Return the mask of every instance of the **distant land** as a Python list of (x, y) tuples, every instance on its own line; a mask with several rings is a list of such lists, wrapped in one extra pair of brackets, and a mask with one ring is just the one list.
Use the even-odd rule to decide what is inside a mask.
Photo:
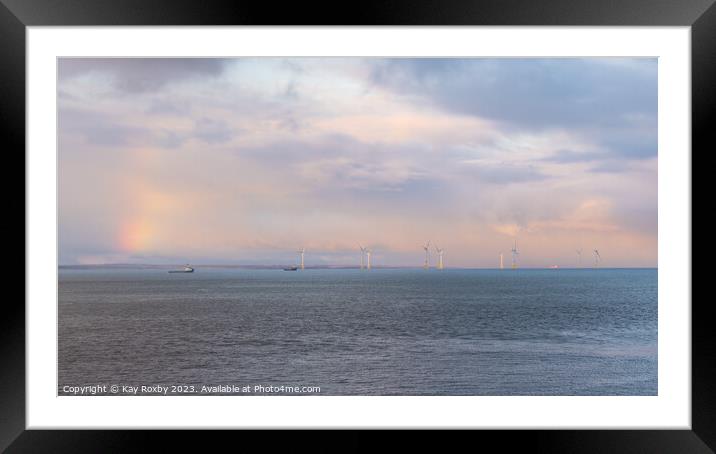
[[(88, 269), (174, 269), (184, 265), (176, 264), (102, 264), (74, 265), (59, 265), (59, 269), (73, 269), (77, 270)], [(281, 270), (289, 266), (296, 266), (292, 264), (254, 265), (210, 264), (190, 264), (196, 269), (208, 268), (213, 269), (239, 269), (262, 270)], [(659, 267), (610, 267), (604, 266), (595, 268), (590, 266), (578, 267), (556, 267), (545, 266), (543, 267), (519, 267), (516, 269), (531, 269), (535, 270), (550, 269), (656, 269)], [(306, 265), (305, 270), (318, 269), (360, 269), (360, 266), (354, 265)], [(371, 269), (413, 269), (418, 270), (424, 268), (421, 266), (377, 266), (373, 265)], [(468, 270), (472, 269), (491, 270), (498, 270), (501, 268), (493, 267), (447, 267), (444, 269), (455, 269)], [(512, 269), (506, 266), (503, 271), (509, 271)], [(430, 267), (429, 270), (436, 270), (436, 267)]]

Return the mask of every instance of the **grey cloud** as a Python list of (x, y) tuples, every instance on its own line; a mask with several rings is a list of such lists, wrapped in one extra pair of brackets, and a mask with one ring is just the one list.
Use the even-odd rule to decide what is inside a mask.
[(653, 158), (657, 155), (656, 131), (653, 137), (644, 138), (626, 134), (620, 136), (619, 132), (610, 131), (605, 137), (594, 137), (592, 141), (600, 146), (603, 150), (582, 152), (571, 150), (558, 150), (551, 155), (541, 159), (541, 161), (562, 164), (600, 162), (602, 163), (594, 168), (602, 169), (614, 169), (619, 166), (623, 169), (628, 166), (625, 161), (649, 159)]
[(157, 145), (163, 148), (178, 148), (182, 146), (186, 140), (186, 137), (181, 134), (171, 131), (162, 130), (156, 133), (156, 137), (154, 141)]
[(61, 108), (58, 113), (58, 129), (61, 135), (68, 134), (76, 134), (83, 138), (86, 144), (119, 148), (134, 145), (150, 145), (165, 148), (176, 148), (182, 145), (186, 139), (185, 135), (166, 129), (154, 129), (138, 127), (125, 124), (121, 117), (98, 112), (93, 112), (75, 109)]
[(653, 133), (646, 136), (640, 136), (636, 134), (623, 131), (610, 131), (599, 140), (599, 144), (609, 149), (610, 156), (628, 159), (648, 159), (657, 156), (658, 143), (656, 127), (654, 128)]
[(113, 78), (118, 89), (128, 92), (137, 93), (155, 90), (172, 81), (182, 80), (202, 76), (218, 76), (223, 70), (225, 65), (228, 60), (219, 58), (59, 58), (58, 63), (58, 78), (62, 81), (85, 74), (92, 73), (107, 74)]
[(529, 59), (514, 58), (496, 59), (426, 59), (387, 59), (375, 64), (370, 78), (374, 86), (430, 103), (448, 111), (466, 115), (474, 115), (498, 121), (508, 128), (536, 130), (554, 128), (583, 131), (586, 135), (595, 130), (601, 135), (596, 139), (615, 154), (631, 159), (639, 159), (656, 154), (657, 100), (657, 60), (653, 59)]
[(305, 167), (313, 168), (321, 178), (326, 178), (336, 185), (369, 192), (384, 191), (421, 190), (450, 175), (483, 184), (500, 185), (538, 181), (550, 178), (535, 166), (485, 162), (465, 163), (465, 150), (459, 148), (436, 151), (429, 147), (399, 144), (368, 144), (341, 134), (324, 135), (319, 142), (282, 142), (261, 147), (243, 148), (235, 151), (236, 155), (270, 166), (280, 163), (284, 167), (290, 167), (294, 173)]
[(201, 118), (195, 122), (194, 135), (201, 140), (210, 144), (216, 144), (225, 143), (231, 140), (235, 133), (235, 129), (230, 127), (227, 123), (222, 120), (207, 118)]
[(609, 160), (597, 164), (588, 169), (591, 173), (623, 173), (631, 169), (629, 165), (622, 161), (613, 160)]
[(604, 159), (606, 153), (602, 152), (578, 152), (570, 150), (559, 150), (552, 155), (542, 159), (543, 161), (563, 164), (567, 164), (589, 162)]
[(64, 90), (58, 89), (57, 96), (58, 96), (58, 100), (75, 100), (78, 98)]
[(284, 165), (290, 165), (318, 159), (337, 158), (349, 155), (361, 155), (367, 152), (362, 143), (349, 136), (337, 134), (323, 136), (319, 142), (286, 141), (276, 142), (264, 146), (252, 147), (246, 147), (235, 150), (236, 154), (241, 157), (263, 162), (268, 164), (279, 162)]
[(88, 144), (116, 147), (139, 144), (156, 146), (164, 148), (177, 148), (193, 137), (208, 144), (222, 144), (230, 141), (237, 131), (222, 120), (203, 117), (197, 120), (192, 131), (177, 131), (165, 128), (146, 128), (126, 124), (126, 120), (122, 116), (93, 111), (88, 111), (70, 108), (60, 108), (58, 116), (58, 125), (62, 134), (79, 134)]
[(147, 134), (146, 130), (122, 124), (120, 120), (110, 115), (79, 110), (67, 109), (60, 109), (58, 116), (58, 130), (64, 133), (70, 133), (82, 135), (88, 144), (107, 146), (123, 146), (128, 144), (133, 140), (146, 138)]
[(184, 116), (191, 111), (185, 103), (180, 103), (173, 99), (160, 99), (152, 102), (146, 111), (149, 114), (169, 115), (178, 116)]
[(465, 173), (471, 175), (481, 182), (495, 184), (507, 184), (540, 181), (550, 177), (532, 166), (520, 166), (504, 164), (473, 164)]
[(624, 112), (656, 115), (656, 60), (644, 60), (640, 62), (645, 70), (636, 71), (626, 66), (605, 65), (598, 59), (511, 59), (389, 59), (375, 67), (372, 79), (376, 84), (398, 91), (405, 91), (417, 94), (419, 90), (445, 108), (469, 114), (476, 114), (524, 126), (584, 124), (591, 125), (596, 121), (602, 124), (616, 124)]
[(317, 198), (335, 201), (350, 201), (349, 205), (357, 204), (369, 209), (380, 207), (393, 210), (398, 206), (405, 210), (419, 201), (447, 197), (447, 192), (438, 172), (432, 171), (434, 161), (441, 160), (440, 156), (430, 156), (429, 152), (418, 148), (398, 145), (369, 145), (340, 134), (332, 134), (312, 142), (292, 141), (272, 144), (267, 146), (242, 148), (234, 151), (238, 159), (247, 160), (262, 169), (270, 169), (278, 185), (290, 181), (307, 191), (311, 191)]

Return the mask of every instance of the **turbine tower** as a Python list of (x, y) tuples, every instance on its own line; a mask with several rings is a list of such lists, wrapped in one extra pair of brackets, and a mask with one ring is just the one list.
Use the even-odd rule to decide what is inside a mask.
[(596, 249), (594, 249), (595, 264), (595, 268), (598, 267), (601, 260), (601, 257), (598, 250)]
[(365, 248), (359, 244), (359, 247), (361, 251), (361, 260), (360, 269), (363, 270), (364, 268), (364, 257), (367, 250), (367, 248)]
[(300, 265), (300, 269), (303, 270), (304, 270), (304, 263), (305, 247), (304, 247), (297, 251), (300, 255), (301, 256)]
[(444, 269), (443, 258), (443, 254), (444, 250), (439, 248), (436, 245), (435, 247), (437, 252), (439, 256), (438, 268), (439, 270), (443, 270)]
[(428, 241), (423, 247), (423, 248), (425, 251), (425, 259), (424, 263), (423, 268), (427, 270), (429, 267), (429, 251), (430, 241)]
[(517, 243), (516, 239), (515, 239), (513, 248), (511, 250), (512, 258), (512, 262), (511, 266), (513, 270), (517, 268), (517, 262), (516, 264), (517, 257), (519, 254), (517, 247)]
[(371, 270), (371, 255), (372, 251), (366, 248), (365, 247), (365, 252), (367, 256), (367, 270)]
[(499, 255), (500, 261), (499, 269), (504, 269), (503, 253), (501, 251)]
[(580, 248), (581, 249), (577, 249), (576, 252), (578, 256), (578, 267), (581, 267), (582, 263), (582, 249)]

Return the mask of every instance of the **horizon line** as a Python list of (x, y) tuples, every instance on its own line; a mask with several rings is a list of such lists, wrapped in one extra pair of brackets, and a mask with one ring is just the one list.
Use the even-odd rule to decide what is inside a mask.
[[(140, 267), (173, 268), (181, 266), (185, 264), (171, 263), (103, 263), (101, 264), (58, 264), (58, 268), (80, 268), (103, 267)], [(551, 266), (519, 266), (513, 269), (658, 269), (658, 266), (601, 266), (597, 267), (591, 266)], [(194, 268), (200, 267), (211, 268), (233, 268), (266, 269), (278, 269), (290, 266), (297, 266), (292, 264), (190, 264)], [(306, 265), (304, 269), (361, 269), (360, 265)], [(424, 269), (423, 265), (373, 265), (370, 269)], [(504, 268), (496, 267), (464, 266), (447, 266), (443, 269), (462, 269), (513, 270), (509, 266)], [(439, 269), (435, 266), (432, 266), (427, 269)]]

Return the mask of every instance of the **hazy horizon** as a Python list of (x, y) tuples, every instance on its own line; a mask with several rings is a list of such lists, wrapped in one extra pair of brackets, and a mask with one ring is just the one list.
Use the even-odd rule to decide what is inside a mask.
[(445, 250), (446, 268), (498, 268), (500, 252), (508, 269), (512, 244), (517, 239), (519, 268), (578, 267), (577, 249), (582, 249), (582, 268), (594, 264), (593, 249), (599, 250), (604, 268), (657, 268), (657, 58), (244, 58), (212, 59), (59, 58), (58, 67), (59, 264), (64, 265), (115, 265), (193, 264), (278, 266), (298, 263), (296, 249), (306, 247), (306, 266), (357, 266), (360, 262), (359, 244), (372, 249), (375, 267), (419, 267), (424, 261), (423, 243), (431, 241), (431, 267), (436, 263), (435, 245)]
[[(98, 263), (96, 264), (59, 264), (58, 268), (72, 268), (133, 267), (138, 268), (145, 267), (168, 268), (174, 268), (185, 265), (182, 263)], [(265, 264), (249, 265), (204, 263), (189, 263), (193, 268), (237, 268), (260, 269), (269, 269), (274, 270), (286, 266), (295, 265), (295, 263)], [(549, 266), (534, 266), (530, 267), (526, 266), (516, 268), (516, 269), (537, 270), (557, 269), (572, 270), (578, 270), (582, 269), (586, 270), (599, 269), (611, 270), (620, 269), (658, 269), (658, 267), (639, 266), (631, 267), (612, 267), (602, 266), (596, 267), (589, 265), (582, 266), (559, 266), (556, 268)], [(361, 269), (359, 265), (349, 264), (327, 264), (325, 265), (306, 265), (305, 270), (318, 269)], [(406, 269), (423, 270), (423, 266), (407, 265), (373, 265), (371, 270), (390, 269)], [(500, 270), (499, 266), (493, 267), (473, 267), (445, 266), (443, 270)], [(430, 270), (439, 271), (436, 267), (431, 265)], [(504, 269), (505, 271), (512, 270), (508, 264)]]

